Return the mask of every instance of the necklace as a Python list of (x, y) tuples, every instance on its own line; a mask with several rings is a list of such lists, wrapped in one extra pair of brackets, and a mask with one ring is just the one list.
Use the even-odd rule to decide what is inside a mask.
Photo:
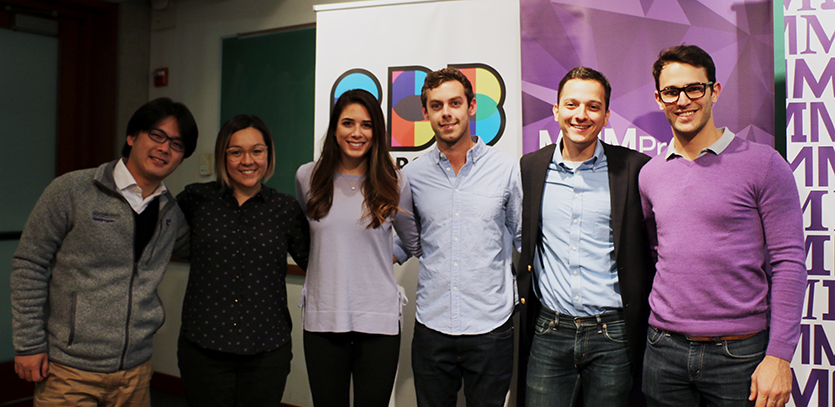
[(339, 173), (342, 178), (348, 183), (351, 188), (352, 191), (356, 190), (357, 186), (357, 185), (351, 182), (346, 175), (346, 174)]

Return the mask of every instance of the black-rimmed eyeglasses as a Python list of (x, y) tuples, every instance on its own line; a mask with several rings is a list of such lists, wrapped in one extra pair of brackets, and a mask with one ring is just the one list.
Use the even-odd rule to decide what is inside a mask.
[(186, 146), (181, 138), (172, 138), (155, 130), (149, 131), (149, 137), (154, 141), (159, 144), (163, 144), (167, 141), (170, 141), (170, 145), (171, 149), (177, 152), (184, 153)]
[(669, 104), (676, 103), (679, 99), (681, 93), (684, 92), (690, 100), (696, 100), (704, 96), (708, 87), (710, 87), (712, 91), (714, 83), (713, 81), (705, 83), (695, 83), (687, 85), (684, 87), (674, 87), (670, 86), (658, 91), (659, 96), (662, 102)]

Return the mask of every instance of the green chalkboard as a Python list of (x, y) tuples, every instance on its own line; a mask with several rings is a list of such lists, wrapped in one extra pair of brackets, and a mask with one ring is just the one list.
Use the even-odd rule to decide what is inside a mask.
[(252, 114), (261, 118), (267, 125), (274, 141), (276, 156), (275, 173), (266, 184), (281, 192), (294, 194), (294, 175), (299, 166), (312, 160), (314, 133), (315, 25), (299, 27), (249, 35), (241, 35), (222, 39), (221, 107), (220, 116), (221, 124), (238, 114)]

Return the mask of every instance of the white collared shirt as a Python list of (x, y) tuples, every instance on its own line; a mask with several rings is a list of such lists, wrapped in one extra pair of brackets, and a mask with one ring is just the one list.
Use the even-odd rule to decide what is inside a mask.
[(161, 182), (155, 191), (146, 198), (142, 198), (142, 191), (136, 182), (135, 179), (124, 163), (124, 159), (120, 159), (115, 166), (113, 175), (116, 186), (135, 212), (141, 214), (151, 201), (158, 196), (164, 194), (167, 190), (166, 186)]

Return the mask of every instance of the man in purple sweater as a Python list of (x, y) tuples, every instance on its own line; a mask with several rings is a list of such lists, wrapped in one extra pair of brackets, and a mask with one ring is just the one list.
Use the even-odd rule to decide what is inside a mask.
[(647, 228), (657, 270), (649, 299), (651, 311), (642, 387), (650, 406), (694, 407), (702, 404), (728, 406), (781, 406), (789, 400), (793, 378), (789, 364), (800, 335), (799, 326), (806, 279), (802, 217), (795, 180), (785, 160), (772, 148), (735, 137), (727, 128), (716, 129), (711, 111), (723, 88), (716, 80), (714, 63), (708, 54), (697, 46), (679, 46), (663, 50), (652, 68), (656, 86), (655, 99), (671, 125), (674, 136), (666, 153), (653, 158), (640, 172), (639, 186)]

